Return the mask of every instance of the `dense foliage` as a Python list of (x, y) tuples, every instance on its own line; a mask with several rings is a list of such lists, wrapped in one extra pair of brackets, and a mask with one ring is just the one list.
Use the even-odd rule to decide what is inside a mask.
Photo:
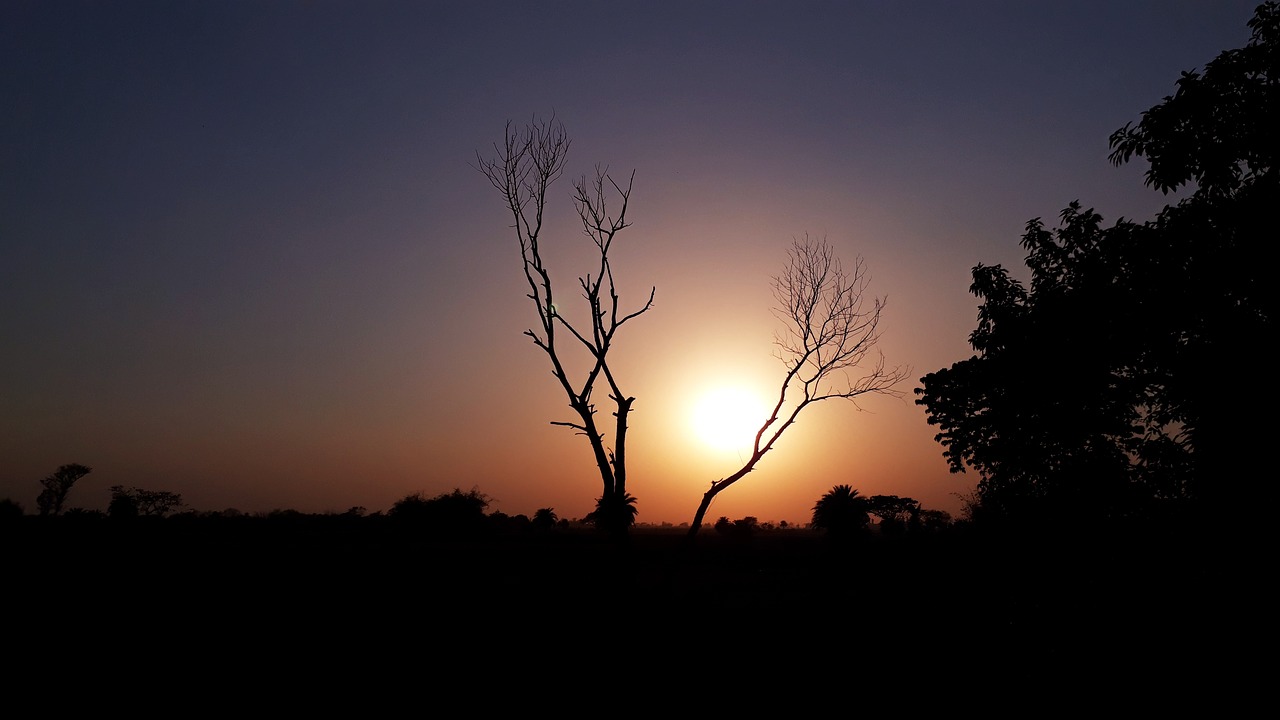
[(1274, 329), (1274, 286), (1267, 277), (1273, 260), (1271, 215), (1280, 202), (1274, 168), (1279, 99), (1276, 90), (1280, 11), (1272, 1), (1259, 7), (1250, 24), (1253, 36), (1245, 48), (1223, 52), (1200, 72), (1183, 72), (1175, 93), (1111, 136), (1112, 161), (1119, 164), (1140, 156), (1148, 160), (1147, 184), (1164, 192), (1186, 188), (1189, 194), (1145, 223), (1121, 219), (1107, 228), (1098, 214), (1073, 201), (1060, 215), (1060, 227), (1049, 231), (1038, 218), (1028, 223), (1022, 242), (1031, 279), (1027, 288), (1001, 266), (975, 266), (971, 291), (983, 301), (970, 340), (975, 356), (923, 377), (916, 404), (925, 406), (953, 472), (979, 471), (978, 507), (987, 517), (1111, 522), (1170, 515), (1222, 516), (1246, 489), (1261, 461), (1263, 413), (1273, 406), (1274, 390), (1257, 379), (1256, 364)]
[(41, 515), (58, 515), (62, 514), (67, 496), (73, 486), (82, 478), (91, 472), (91, 468), (80, 464), (73, 463), (60, 466), (55, 472), (41, 480), (42, 490), (37, 499), (37, 505)]

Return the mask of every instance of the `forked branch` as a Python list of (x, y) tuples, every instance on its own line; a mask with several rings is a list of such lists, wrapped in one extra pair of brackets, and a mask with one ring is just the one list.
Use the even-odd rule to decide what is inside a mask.
[[(607, 361), (619, 327), (652, 308), (656, 289), (638, 310), (622, 313), (609, 254), (618, 233), (630, 225), (626, 218), (635, 172), (624, 187), (612, 179), (605, 168), (598, 166), (591, 182), (585, 176), (575, 183), (573, 195), (584, 234), (590, 237), (600, 256), (594, 271), (578, 279), (587, 306), (590, 329), (575, 326), (557, 307), (550, 270), (544, 264), (540, 243), (547, 201), (547, 191), (563, 172), (570, 141), (562, 124), (556, 120), (542, 121), (535, 117), (525, 128), (518, 130), (508, 121), (502, 143), (494, 145), (495, 155), (488, 159), (477, 153), (477, 168), (501, 194), (511, 214), (529, 290), (527, 296), (535, 307), (540, 326), (524, 331), (551, 362), (552, 371), (579, 420), (551, 424), (565, 426), (588, 438), (604, 486), (599, 507), (619, 508), (628, 522), (634, 513), (633, 500), (626, 492), (625, 445), (628, 417), (635, 399), (623, 393)], [(610, 398), (614, 403), (614, 447), (607, 449), (591, 398), (596, 383), (603, 374), (608, 384)], [(556, 328), (563, 328), (588, 356), (587, 370), (579, 380), (571, 379), (556, 339)], [(621, 202), (610, 200), (615, 193)]]
[(760, 460), (771, 450), (804, 409), (814, 403), (839, 398), (852, 401), (856, 408), (859, 397), (872, 394), (902, 397), (897, 385), (911, 373), (907, 366), (887, 367), (882, 353), (868, 366), (868, 357), (880, 338), (879, 323), (886, 300), (868, 296), (869, 279), (863, 258), (856, 258), (852, 272), (846, 274), (828, 241), (808, 237), (793, 240), (783, 272), (773, 278), (776, 316), (784, 327), (775, 337), (775, 355), (783, 364), (785, 372), (773, 408), (756, 433), (750, 457), (733, 475), (714, 481), (704, 495), (687, 537), (695, 537), (715, 496), (755, 469)]

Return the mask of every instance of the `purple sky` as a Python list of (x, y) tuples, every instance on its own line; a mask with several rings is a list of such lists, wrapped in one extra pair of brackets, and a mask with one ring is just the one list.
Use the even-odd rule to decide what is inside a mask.
[[(824, 234), (846, 261), (867, 260), (874, 294), (888, 296), (881, 346), (890, 362), (914, 368), (903, 399), (820, 407), (803, 417), (756, 472), (720, 496), (709, 515), (807, 523), (813, 503), (835, 484), (913, 498), (955, 514), (976, 477), (951, 475), (911, 390), (921, 376), (969, 356), (977, 302), (967, 291), (975, 263), (1021, 267), (1023, 226), (1078, 199), (1107, 218), (1148, 218), (1170, 199), (1142, 186), (1142, 164), (1115, 169), (1107, 161), (1107, 136), (1173, 91), (1178, 76), (1247, 41), (1254, 2), (239, 2), (49, 2), (0, 3), (0, 493), (34, 512), (39, 479), (71, 461), (95, 468), (69, 495), (69, 506), (105, 509), (111, 485), (178, 492), (196, 510), (382, 511), (407, 494), (478, 488), (508, 515), (550, 507), (565, 519), (586, 515), (600, 491), (584, 440), (548, 423), (569, 412), (541, 355), (521, 333), (534, 322), (502, 200), (469, 164), (501, 138), (504, 122), (555, 113), (574, 137), (567, 176), (590, 173), (597, 162), (636, 176), (630, 219), (615, 258), (627, 303), (656, 285), (656, 308), (626, 329), (615, 352), (626, 390), (638, 398), (629, 453), (640, 522), (689, 522), (708, 483), (735, 470), (737, 462), (700, 446), (688, 431), (689, 406), (700, 391), (725, 381), (775, 392), (770, 283), (793, 236)], [(547, 240), (562, 289), (587, 269), (566, 180), (553, 188)]]

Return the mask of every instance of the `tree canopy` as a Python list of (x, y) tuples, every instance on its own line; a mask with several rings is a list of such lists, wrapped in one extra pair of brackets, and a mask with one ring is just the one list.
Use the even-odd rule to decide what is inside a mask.
[(42, 489), (37, 498), (37, 505), (41, 516), (51, 515), (56, 516), (62, 514), (67, 496), (73, 486), (82, 478), (91, 472), (91, 468), (77, 463), (61, 465), (56, 471), (40, 481)]
[(1250, 372), (1273, 331), (1275, 285), (1262, 275), (1272, 268), (1271, 213), (1280, 203), (1274, 172), (1280, 9), (1270, 1), (1256, 9), (1248, 46), (1221, 53), (1200, 72), (1183, 72), (1174, 94), (1110, 136), (1111, 161), (1119, 165), (1139, 156), (1149, 161), (1146, 184), (1163, 192), (1184, 191), (1185, 196), (1145, 223), (1121, 218), (1107, 228), (1098, 214), (1073, 201), (1061, 213), (1059, 227), (1050, 231), (1038, 217), (1028, 223), (1022, 241), (1031, 282), (1025, 286), (1001, 266), (976, 265), (970, 291), (981, 300), (977, 327), (969, 337), (975, 356), (925, 376), (917, 392), (953, 472), (978, 471), (978, 508), (989, 516), (1116, 520), (1174, 513), (1223, 512), (1246, 489), (1261, 459), (1263, 412), (1274, 406), (1274, 390)]

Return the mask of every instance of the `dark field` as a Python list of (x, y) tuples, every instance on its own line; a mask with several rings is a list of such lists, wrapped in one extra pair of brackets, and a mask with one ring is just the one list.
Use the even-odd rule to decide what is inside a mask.
[(109, 671), (125, 656), (141, 663), (143, 675), (232, 661), (237, 672), (269, 672), (274, 665), (326, 673), (431, 664), (435, 673), (507, 672), (632, 673), (684, 668), (681, 682), (694, 682), (700, 672), (772, 679), (864, 677), (886, 673), (1024, 688), (1085, 684), (1092, 690), (1144, 683), (1198, 688), (1241, 661), (1240, 645), (1263, 635), (1253, 610), (1261, 605), (1259, 577), (1237, 571), (1234, 558), (1202, 539), (1170, 534), (1104, 538), (996, 537), (961, 529), (928, 535), (865, 536), (840, 544), (809, 530), (773, 530), (731, 539), (707, 529), (688, 547), (682, 531), (638, 528), (624, 547), (585, 530), (446, 539), (372, 518), (304, 517), (289, 519), (91, 521), (26, 517), (3, 526), (9, 622), (43, 663), (66, 654)]

